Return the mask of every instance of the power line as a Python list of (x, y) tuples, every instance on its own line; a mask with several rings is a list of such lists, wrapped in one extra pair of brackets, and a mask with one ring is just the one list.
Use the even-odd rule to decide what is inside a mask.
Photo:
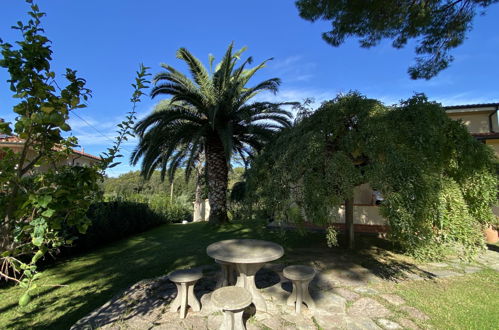
[[(101, 132), (87, 121), (76, 113), (75, 111), (70, 112), (73, 114), (85, 123), (85, 124), (93, 129), (102, 136), (111, 142), (114, 143), (115, 141), (107, 136)], [(59, 91), (62, 91), (57, 82), (54, 78), (53, 81), (55, 85)], [(121, 145), (120, 148), (121, 148), (129, 152), (129, 153), (133, 153), (131, 151)]]
[[(94, 130), (103, 137), (110, 141), (110, 142), (114, 143), (115, 141), (104, 134), (102, 132), (92, 125), (90, 123), (80, 116), (74, 111), (71, 113), (73, 114), (81, 120), (88, 126)], [(131, 153), (131, 151), (126, 148), (122, 145), (119, 147)]]

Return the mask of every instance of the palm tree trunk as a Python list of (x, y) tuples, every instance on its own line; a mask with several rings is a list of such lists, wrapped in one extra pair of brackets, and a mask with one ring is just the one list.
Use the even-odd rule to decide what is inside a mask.
[(223, 224), (228, 222), (227, 211), (227, 200), (226, 200), (228, 184), (228, 166), (223, 146), (219, 138), (217, 137), (208, 138), (206, 145), (206, 166), (208, 190), (208, 196), (210, 207), (210, 211), (209, 222), (213, 224)]

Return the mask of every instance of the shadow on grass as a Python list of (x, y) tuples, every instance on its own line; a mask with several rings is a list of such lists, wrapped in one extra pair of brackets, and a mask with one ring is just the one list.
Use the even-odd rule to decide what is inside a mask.
[[(121, 241), (83, 256), (57, 264), (47, 270), (47, 273), (54, 273), (60, 277), (53, 280), (59, 285), (65, 285), (69, 287), (53, 287), (41, 289), (35, 298), (37, 304), (25, 311), (19, 310), (3, 327), (15, 329), (68, 329), (79, 319), (98, 307), (102, 305), (124, 289), (141, 280), (166, 274), (177, 268), (182, 268), (214, 262), (206, 255), (205, 246), (222, 239), (248, 237), (255, 237), (254, 232), (240, 226), (234, 226), (218, 229), (209, 227), (205, 224), (191, 224), (189, 225), (165, 225), (124, 241)], [(17, 307), (16, 303), (2, 307), (2, 313)], [(33, 324), (35, 319), (40, 319), (39, 323)]]
[[(383, 240), (358, 238), (361, 245), (356, 251), (350, 251), (340, 248), (328, 249), (325, 243), (324, 235), (320, 233), (312, 233), (302, 236), (296, 232), (290, 232), (284, 236), (257, 225), (249, 227), (238, 224), (219, 228), (214, 228), (202, 222), (188, 225), (166, 225), (113, 244), (79, 257), (61, 262), (48, 269), (45, 273), (55, 284), (67, 286), (59, 287), (42, 288), (29, 308), (19, 309), (16, 303), (1, 307), (1, 312), (11, 312), (6, 324), (0, 324), (0, 327), (15, 329), (68, 329), (77, 321), (139, 281), (167, 274), (176, 269), (210, 264), (214, 261), (206, 255), (206, 246), (219, 240), (235, 238), (252, 238), (276, 241), (285, 247), (284, 258), (276, 262), (286, 264), (311, 264), (322, 273), (335, 272), (341, 278), (358, 283), (367, 282), (374, 277), (386, 280), (398, 280), (410, 272), (421, 276), (424, 272), (411, 263), (398, 259), (389, 252), (390, 247)], [(271, 272), (257, 273), (256, 282), (261, 287), (278, 283), (279, 278)], [(167, 304), (172, 295), (165, 299), (156, 299), (154, 303), (147, 305), (149, 309), (160, 308), (159, 304)], [(128, 315), (146, 314), (148, 310), (138, 308)]]

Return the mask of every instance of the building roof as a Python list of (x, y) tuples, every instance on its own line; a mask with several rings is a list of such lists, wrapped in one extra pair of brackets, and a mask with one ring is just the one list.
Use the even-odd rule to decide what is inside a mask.
[[(0, 136), (0, 144), (4, 143), (5, 144), (24, 144), (24, 140), (16, 136), (11, 136), (3, 134), (1, 135)], [(72, 149), (73, 153), (89, 158), (96, 160), (102, 160), (102, 158), (97, 156), (92, 155), (84, 152), (83, 150), (81, 151), (74, 149)]]
[(89, 154), (84, 152), (83, 150), (81, 151), (74, 149), (71, 150), (75, 153), (83, 156), (86, 157), (101, 161), (102, 159), (101, 157)]
[(497, 110), (498, 107), (499, 109), (499, 103), (480, 103), (478, 104), (470, 104), (452, 105), (446, 106), (443, 108), (447, 111), (451, 112), (456, 111), (456, 112), (471, 111), (493, 111)]
[(1, 135), (0, 136), (0, 144), (1, 142), (21, 144), (25, 141), (16, 136), (11, 136), (3, 134)]

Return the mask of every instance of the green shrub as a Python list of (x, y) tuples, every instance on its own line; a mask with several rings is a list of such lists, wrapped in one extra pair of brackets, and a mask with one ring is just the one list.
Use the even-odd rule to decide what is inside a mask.
[(112, 201), (108, 202), (101, 202), (92, 204), (88, 211), (87, 216), (91, 220), (91, 224), (86, 233), (74, 241), (74, 248), (77, 250), (86, 250), (103, 244), (121, 239), (134, 234), (142, 232), (149, 229), (168, 222), (164, 217), (150, 209), (147, 204), (124, 201)]
[(174, 222), (180, 222), (184, 220), (190, 220), (191, 215), (188, 209), (179, 204), (172, 204), (167, 200), (161, 201), (158, 195), (152, 198), (136, 195), (135, 201), (122, 199), (96, 203), (91, 206), (87, 214), (88, 218), (91, 220), (91, 224), (86, 233), (75, 240), (72, 251), (85, 250), (133, 235), (163, 224)]
[(129, 202), (142, 204), (146, 205), (155, 213), (163, 217), (165, 222), (181, 222), (184, 220), (190, 221), (192, 218), (192, 208), (190, 204), (186, 199), (178, 198), (172, 202), (167, 194), (134, 194), (122, 196), (117, 196), (107, 197), (106, 200), (111, 201)]

